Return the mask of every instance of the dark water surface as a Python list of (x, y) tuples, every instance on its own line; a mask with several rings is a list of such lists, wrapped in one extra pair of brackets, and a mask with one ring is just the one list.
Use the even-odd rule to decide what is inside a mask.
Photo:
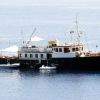
[(43, 70), (41, 71), (27, 70), (12, 69), (6, 68), (0, 68), (0, 100), (100, 100), (100, 72), (79, 72), (59, 71), (61, 72), (55, 71), (46, 71), (48, 70), (43, 71)]

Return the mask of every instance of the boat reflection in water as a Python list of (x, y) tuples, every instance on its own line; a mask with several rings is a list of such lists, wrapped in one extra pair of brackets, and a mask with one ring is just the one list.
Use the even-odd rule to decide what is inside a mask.
[(56, 74), (56, 69), (50, 70), (52, 69), (41, 69), (43, 70), (39, 70), (40, 74), (45, 75), (43, 74), (48, 75)]
[(39, 69), (42, 70), (55, 70), (56, 68), (57, 67), (47, 66), (42, 65)]

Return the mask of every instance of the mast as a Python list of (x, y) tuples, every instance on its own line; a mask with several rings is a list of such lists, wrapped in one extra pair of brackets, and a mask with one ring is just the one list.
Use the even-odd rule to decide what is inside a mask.
[(76, 18), (76, 22), (75, 20), (76, 28), (77, 40), (78, 44), (80, 44), (80, 36), (78, 23), (77, 19), (77, 15)]
[(35, 27), (31, 35), (30, 36), (29, 41), (25, 44), (28, 45), (29, 45), (31, 41), (31, 39), (36, 30), (36, 29)]

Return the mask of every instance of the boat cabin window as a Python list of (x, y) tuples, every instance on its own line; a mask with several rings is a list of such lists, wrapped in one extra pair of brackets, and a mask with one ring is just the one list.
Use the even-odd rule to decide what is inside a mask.
[(38, 58), (38, 54), (35, 54), (35, 58)]
[(70, 52), (69, 48), (64, 48), (64, 53), (66, 53)]
[(79, 48), (76, 48), (76, 51), (79, 51)]
[(59, 48), (59, 52), (62, 52), (62, 48)]
[(20, 57), (22, 57), (22, 54), (19, 54)]
[(56, 48), (53, 48), (53, 51), (56, 51)]
[(47, 54), (47, 59), (51, 59), (52, 58), (52, 54)]
[(34, 57), (32, 56), (34, 55), (30, 54), (30, 58)]
[(53, 51), (58, 52), (62, 52), (62, 48), (53, 48)]
[(83, 52), (83, 48), (82, 46), (82, 50)]
[(37, 47), (33, 45), (32, 48), (36, 48)]
[(58, 52), (58, 48), (56, 48), (56, 52)]
[(43, 58), (43, 54), (41, 54), (41, 58)]
[(25, 54), (25, 58), (27, 58), (27, 54)]
[(57, 46), (57, 44), (52, 44), (52, 46)]
[(81, 50), (78, 48), (72, 48), (72, 50), (73, 52)]
[(75, 48), (72, 48), (73, 53), (75, 50)]

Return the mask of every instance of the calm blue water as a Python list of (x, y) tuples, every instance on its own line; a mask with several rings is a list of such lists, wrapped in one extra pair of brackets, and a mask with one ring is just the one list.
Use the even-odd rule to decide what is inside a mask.
[(0, 98), (3, 100), (99, 100), (100, 98), (100, 72), (67, 72), (49, 71), (42, 71), (26, 70), (22, 71), (18, 69), (0, 68)]

